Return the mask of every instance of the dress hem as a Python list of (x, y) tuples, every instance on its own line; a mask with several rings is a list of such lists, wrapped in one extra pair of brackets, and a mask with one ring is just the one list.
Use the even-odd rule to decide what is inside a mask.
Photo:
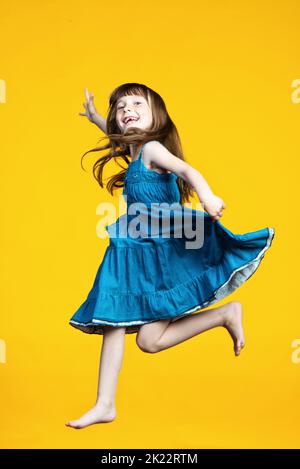
[(268, 228), (269, 234), (266, 244), (256, 257), (242, 266), (234, 270), (226, 281), (221, 284), (213, 293), (209, 299), (185, 311), (178, 311), (172, 315), (166, 316), (144, 321), (139, 320), (116, 322), (94, 319), (90, 322), (86, 323), (82, 323), (71, 319), (69, 322), (70, 325), (88, 334), (94, 334), (103, 335), (105, 326), (116, 327), (126, 327), (125, 334), (137, 333), (141, 325), (159, 321), (162, 320), (169, 319), (173, 322), (185, 316), (214, 304), (232, 293), (254, 274), (261, 262), (266, 252), (271, 246), (275, 233), (275, 228)]

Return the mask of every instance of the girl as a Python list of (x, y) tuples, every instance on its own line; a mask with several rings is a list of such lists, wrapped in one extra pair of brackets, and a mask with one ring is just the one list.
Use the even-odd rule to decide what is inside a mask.
[[(143, 352), (154, 353), (167, 349), (214, 327), (224, 327), (233, 339), (234, 352), (237, 357), (245, 345), (245, 340), (242, 322), (242, 305), (235, 300), (218, 307), (195, 313), (231, 294), (254, 273), (272, 242), (275, 232), (274, 228), (266, 228), (240, 235), (232, 233), (219, 222), (226, 204), (214, 193), (202, 175), (184, 160), (177, 130), (168, 113), (163, 99), (155, 91), (142, 84), (128, 83), (120, 86), (111, 93), (107, 121), (98, 114), (93, 103), (93, 96), (86, 89), (85, 113), (80, 113), (98, 126), (109, 140), (109, 145), (88, 151), (95, 151), (110, 147), (110, 152), (94, 164), (93, 173), (99, 184), (103, 188), (102, 174), (104, 165), (113, 158), (119, 157), (128, 163), (127, 155), (132, 156), (128, 169), (115, 174), (106, 185), (112, 195), (114, 188), (123, 187), (123, 194), (127, 199), (127, 212), (106, 228), (109, 234), (109, 244), (97, 273), (93, 286), (84, 302), (70, 319), (70, 325), (87, 333), (103, 334), (97, 396), (94, 407), (77, 420), (69, 421), (65, 425), (78, 429), (93, 424), (113, 421), (116, 417), (115, 402), (117, 383), (123, 357), (125, 333), (136, 333), (136, 343)], [(159, 237), (149, 235), (147, 222), (139, 224), (147, 236), (131, 238), (128, 234), (131, 205), (138, 202), (143, 204), (141, 211), (148, 215), (151, 203), (177, 205), (174, 211), (180, 221), (184, 205), (195, 190), (204, 208), (205, 212), (192, 209), (186, 210), (190, 217), (185, 227), (197, 235), (203, 234), (202, 246), (187, 248), (187, 236), (174, 237), (178, 222), (172, 220), (167, 230), (159, 227)], [(118, 231), (122, 226), (126, 228), (126, 236), (113, 236), (113, 229)], [(160, 221), (159, 215), (151, 212), (151, 223)], [(172, 211), (165, 207), (162, 219), (167, 219)], [(200, 221), (202, 230), (194, 229)], [(161, 236), (167, 232), (168, 237)]]

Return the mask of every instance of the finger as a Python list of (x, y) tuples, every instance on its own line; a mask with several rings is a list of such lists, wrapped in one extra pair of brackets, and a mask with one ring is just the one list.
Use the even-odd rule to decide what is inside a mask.
[(89, 99), (89, 93), (87, 88), (85, 88), (85, 95), (87, 102)]
[(91, 106), (89, 102), (83, 104), (85, 108), (87, 113), (90, 115), (90, 114), (92, 111)]
[(86, 108), (86, 114), (89, 120), (91, 119), (91, 114), (89, 109), (87, 105)]
[(90, 116), (90, 111), (87, 104), (86, 103), (82, 104), (84, 105), (86, 111), (86, 115), (90, 120), (91, 114)]
[(84, 116), (86, 116), (86, 113), (79, 113), (79, 115)]
[(93, 99), (94, 99), (94, 97), (91, 93), (88, 103), (88, 105), (91, 111), (91, 112), (95, 112), (95, 107)]

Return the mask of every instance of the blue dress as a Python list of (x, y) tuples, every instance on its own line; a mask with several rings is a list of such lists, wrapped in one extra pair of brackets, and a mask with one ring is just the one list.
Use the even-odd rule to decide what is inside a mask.
[[(266, 252), (270, 248), (275, 232), (274, 228), (265, 228), (243, 234), (234, 234), (219, 221), (215, 221), (205, 212), (180, 205), (180, 193), (177, 184), (177, 175), (173, 173), (159, 173), (145, 167), (142, 157), (143, 147), (138, 158), (130, 163), (127, 169), (122, 193), (127, 203), (126, 213), (118, 218), (115, 223), (106, 226), (109, 236), (109, 243), (95, 277), (94, 283), (85, 300), (70, 319), (69, 324), (86, 333), (104, 334), (105, 326), (126, 327), (126, 333), (136, 333), (141, 325), (164, 319), (173, 321), (214, 304), (230, 294), (245, 282), (257, 269)], [(135, 205), (139, 208), (133, 214), (129, 207)], [(136, 222), (138, 213), (140, 223)]]

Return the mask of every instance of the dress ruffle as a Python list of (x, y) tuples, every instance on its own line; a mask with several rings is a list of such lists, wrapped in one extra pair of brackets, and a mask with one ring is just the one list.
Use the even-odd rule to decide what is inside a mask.
[(113, 243), (108, 247), (95, 279), (94, 284), (87, 298), (70, 320), (72, 326), (88, 333), (104, 334), (103, 326), (126, 327), (126, 333), (134, 333), (144, 324), (164, 319), (175, 320), (209, 306), (229, 295), (245, 282), (257, 269), (266, 252), (270, 248), (275, 232), (274, 228), (267, 228), (243, 234), (234, 234), (219, 222), (212, 222), (208, 215), (204, 214), (213, 234), (200, 250), (186, 250), (181, 239), (172, 239), (143, 248), (116, 247)]

